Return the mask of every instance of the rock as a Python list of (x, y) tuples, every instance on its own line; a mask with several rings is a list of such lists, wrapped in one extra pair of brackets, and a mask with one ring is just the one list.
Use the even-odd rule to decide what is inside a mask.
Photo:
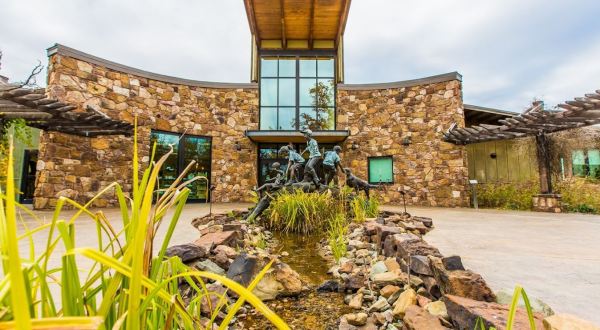
[(400, 287), (393, 285), (385, 285), (380, 291), (381, 296), (386, 297), (384, 298), (389, 298), (391, 295), (400, 290)]
[(436, 316), (432, 315), (420, 307), (415, 305), (407, 306), (404, 316), (403, 320), (407, 328), (411, 330), (442, 330), (447, 329), (443, 326), (442, 326), (439, 320)]
[[(498, 329), (505, 329), (510, 306), (489, 302), (485, 302), (457, 296), (453, 295), (445, 295), (442, 299), (446, 306), (448, 315), (456, 328), (463, 329), (474, 329), (478, 317), (481, 317), (486, 329), (490, 327), (494, 327)], [(515, 321), (513, 325), (513, 329), (529, 329), (529, 322), (526, 311), (522, 308), (518, 308), (515, 315)], [(538, 329), (543, 329), (542, 318), (542, 314), (538, 313), (534, 313), (534, 320)]]
[(327, 280), (317, 287), (317, 292), (335, 292), (339, 291), (340, 287), (340, 283), (336, 280)]
[(424, 308), (427, 311), (432, 315), (441, 317), (445, 319), (448, 319), (448, 315), (446, 307), (444, 302), (442, 301), (435, 301), (427, 304)]
[(387, 310), (391, 307), (387, 301), (384, 297), (380, 297), (378, 300), (369, 307), (369, 313), (374, 312), (379, 312)]
[(276, 299), (281, 291), (283, 291), (283, 285), (275, 279), (275, 277), (270, 274), (266, 274), (257, 285), (252, 292), (260, 299), (263, 301), (268, 301)]
[(494, 302), (496, 301), (496, 297), (485, 281), (480, 275), (469, 270), (460, 270), (448, 271), (444, 268), (440, 258), (430, 257), (432, 268), (436, 281), (439, 286), (442, 293), (445, 294), (455, 295), (481, 301)]
[(387, 267), (388, 271), (397, 271), (401, 270), (400, 264), (397, 262), (395, 258), (387, 258), (384, 262), (385, 266)]
[(392, 305), (396, 302), (402, 292), (403, 291), (399, 290), (394, 293), (387, 299), (389, 304)]
[[(528, 296), (531, 307), (533, 311), (542, 313), (545, 316), (550, 316), (554, 314), (554, 312), (551, 307), (539, 299), (531, 296)], [(505, 304), (510, 305), (512, 302), (512, 297), (513, 293), (506, 290), (500, 290), (496, 292), (496, 302), (500, 304)], [(525, 306), (524, 302), (520, 298), (518, 306), (523, 307)]]
[(377, 261), (371, 268), (370, 273), (370, 277), (372, 280), (375, 275), (387, 272), (388, 270), (386, 266), (383, 261)]
[(228, 258), (233, 258), (237, 257), (238, 253), (235, 249), (229, 246), (225, 245), (217, 245), (213, 251), (215, 253), (223, 252)]
[(212, 259), (214, 262), (222, 268), (224, 269), (228, 269), (230, 264), (229, 259), (224, 251), (218, 251), (220, 252), (216, 253)]
[(441, 297), (441, 292), (437, 282), (434, 277), (423, 276), (421, 278), (424, 284), (427, 291), (433, 298), (438, 299)]
[(600, 330), (600, 328), (589, 321), (583, 320), (575, 316), (570, 314), (560, 313), (545, 318), (543, 321), (544, 330)]
[(245, 253), (243, 253), (236, 257), (230, 266), (227, 272), (227, 277), (239, 283), (244, 286), (248, 286), (254, 277), (254, 274), (257, 273), (257, 258), (249, 255)]
[(371, 253), (369, 250), (365, 249), (361, 249), (356, 251), (355, 256), (356, 259), (360, 259), (370, 257)]
[(198, 246), (194, 244), (183, 244), (181, 245), (177, 245), (167, 248), (165, 255), (168, 257), (178, 256), (184, 264), (193, 261), (206, 257), (207, 253), (206, 249), (202, 247)]
[(295, 296), (301, 293), (303, 289), (303, 284), (298, 273), (292, 269), (289, 265), (282, 262), (279, 262), (274, 265), (271, 270), (275, 276), (278, 282), (282, 283), (284, 289), (281, 293), (281, 295), (286, 296)]
[(367, 322), (368, 315), (365, 313), (358, 313), (354, 314), (346, 314), (346, 319), (349, 324), (356, 326), (362, 326), (366, 324)]
[(411, 271), (417, 274), (431, 276), (433, 275), (432, 271), (430, 267), (430, 263), (428, 258), (424, 256), (418, 255), (414, 255), (410, 257), (410, 267)]
[(446, 257), (442, 258), (442, 263), (445, 269), (449, 271), (458, 270), (465, 270), (464, 265), (463, 267), (462, 261), (460, 256), (455, 255), (455, 256)]
[(431, 228), (433, 225), (432, 219), (431, 218), (423, 217), (419, 217), (416, 216), (412, 217), (413, 222), (414, 221), (418, 221), (422, 223), (425, 226), (429, 228)]
[(346, 274), (352, 273), (353, 268), (354, 270), (354, 264), (350, 261), (348, 261), (342, 264), (341, 265), (338, 270), (339, 273), (348, 273)]
[(370, 245), (369, 243), (358, 240), (349, 240), (348, 242), (348, 246), (351, 248), (358, 249), (356, 250), (363, 249), (367, 249), (371, 246)]
[(397, 300), (394, 304), (393, 315), (398, 318), (401, 319), (404, 317), (407, 307), (412, 305), (416, 305), (416, 292), (412, 289), (407, 289), (401, 293)]
[(366, 282), (365, 276), (359, 273), (355, 273), (357, 274), (352, 274), (348, 276), (349, 277), (344, 280), (344, 288), (348, 290), (355, 291), (359, 289), (364, 286), (365, 286), (365, 280)]
[(417, 292), (417, 305), (421, 306), (419, 307), (424, 307), (431, 302), (432, 302), (432, 300), (424, 296), (420, 295), (418, 291)]
[(199, 270), (208, 272), (220, 275), (225, 275), (225, 270), (218, 265), (212, 261), (208, 259), (204, 260), (193, 263), (193, 266)]
[(382, 287), (386, 285), (399, 285), (404, 284), (408, 282), (408, 280), (405, 274), (397, 272), (386, 272), (382, 273), (376, 274), (371, 277), (373, 284)]
[[(224, 286), (218, 283), (212, 283), (206, 285), (207, 291), (215, 294), (204, 295), (201, 299), (201, 310), (202, 314), (207, 316), (211, 315), (213, 311), (217, 310), (217, 308), (221, 299), (219, 295), (223, 295), (228, 290)], [(227, 297), (221, 304), (220, 308), (224, 308), (225, 305), (229, 303)]]
[(200, 237), (199, 239), (194, 242), (195, 245), (203, 247), (207, 250), (211, 250), (214, 247), (220, 245), (237, 246), (237, 233), (233, 231), (223, 231), (219, 232), (209, 233), (205, 235)]
[(243, 226), (241, 223), (237, 222), (231, 222), (229, 223), (225, 223), (221, 226), (223, 226), (223, 231), (233, 231), (238, 232), (242, 231)]
[(408, 255), (417, 255), (442, 257), (442, 256), (438, 249), (430, 245), (416, 235), (409, 233), (404, 233), (402, 234), (395, 234), (387, 237), (384, 243), (384, 255), (388, 257), (400, 257), (401, 259), (408, 260)]
[(378, 327), (375, 325), (375, 321), (373, 317), (368, 317), (365, 325), (359, 326), (358, 327), (353, 325), (349, 324), (347, 318), (346, 320), (346, 315), (345, 315), (340, 318), (340, 321), (338, 329), (341, 330), (377, 330)]
[(353, 296), (348, 305), (352, 308), (355, 309), (360, 309), (362, 308), (363, 300), (363, 293), (357, 293), (357, 294)]

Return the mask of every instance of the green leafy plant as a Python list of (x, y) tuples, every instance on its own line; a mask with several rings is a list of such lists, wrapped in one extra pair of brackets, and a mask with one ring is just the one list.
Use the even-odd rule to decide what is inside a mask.
[(532, 196), (539, 194), (539, 187), (538, 182), (533, 182), (515, 183), (503, 183), (483, 184), (477, 186), (477, 193), (478, 203), (480, 207), (497, 208), (501, 209), (522, 210), (531, 210), (533, 206)]
[(368, 200), (365, 196), (359, 194), (353, 198), (350, 205), (351, 205), (352, 214), (355, 221), (360, 223), (365, 221), (367, 217), (368, 218), (378, 217), (379, 212), (379, 208), (380, 202), (377, 196), (371, 195)]
[(330, 247), (335, 260), (338, 261), (344, 256), (345, 256), (347, 251), (347, 247), (345, 238), (348, 228), (347, 221), (343, 213), (338, 213), (331, 222), (329, 228), (327, 232), (328, 238), (328, 244)]
[(306, 193), (300, 190), (290, 192), (284, 191), (280, 193), (272, 200), (268, 211), (270, 216), (266, 222), (266, 226), (274, 230), (279, 230), (284, 232), (309, 233), (322, 233), (326, 231), (330, 222), (339, 211), (340, 207), (337, 200), (330, 191), (322, 193)]
[[(0, 328), (39, 329), (75, 328), (80, 329), (166, 329), (181, 328), (211, 329), (219, 312), (227, 313), (219, 328), (226, 329), (235, 314), (246, 301), (280, 329), (290, 329), (286, 324), (251, 292), (270, 266), (262, 270), (247, 288), (225, 277), (208, 272), (196, 271), (183, 264), (178, 257), (166, 258), (165, 253), (190, 191), (187, 186), (200, 177), (184, 181), (186, 171), (153, 203), (154, 190), (160, 168), (170, 154), (165, 155), (145, 170), (140, 178), (138, 172), (137, 135), (134, 135), (133, 171), (133, 190), (131, 199), (126, 197), (118, 183), (112, 183), (84, 205), (64, 197), (59, 199), (50, 221), (31, 229), (23, 222), (25, 231), (19, 235), (17, 228), (17, 207), (37, 219), (30, 210), (14, 202), (14, 172), (12, 166), (7, 167), (6, 194), (0, 192), (0, 256), (4, 276), (0, 281)], [(89, 209), (95, 200), (112, 190), (119, 200), (123, 229), (117, 230), (101, 211), (94, 213)], [(84, 214), (96, 225), (98, 248), (76, 246), (77, 222), (84, 221)], [(205, 280), (218, 281), (239, 296), (235, 304), (229, 305), (224, 296), (207, 289)], [(162, 244), (155, 251), (154, 243), (157, 230), (161, 225), (168, 227)], [(185, 304), (180, 289), (180, 283), (186, 283), (193, 291), (189, 303)], [(44, 248), (36, 248), (33, 234), (48, 232)], [(68, 219), (62, 219), (61, 212), (64, 205), (72, 205), (78, 211)], [(208, 301), (212, 313), (205, 318), (200, 318), (202, 301)], [(29, 252), (19, 250), (20, 241), (29, 242)], [(81, 262), (81, 257), (89, 259), (93, 266), (86, 268)], [(218, 306), (211, 306), (210, 296), (218, 296)], [(66, 253), (57, 256), (59, 244), (63, 246)], [(8, 153), (8, 163), (12, 165), (12, 145)]]
[(584, 178), (573, 178), (557, 182), (555, 189), (561, 194), (562, 201), (566, 211), (573, 212), (588, 213), (592, 213), (596, 214), (600, 213), (600, 185), (597, 180)]
[[(512, 330), (514, 325), (515, 318), (518, 307), (519, 300), (522, 296), (525, 306), (525, 309), (529, 320), (530, 330), (536, 330), (536, 328), (533, 309), (532, 308), (528, 297), (525, 291), (522, 287), (517, 285), (515, 288), (507, 319), (506, 330)], [(486, 330), (485, 325), (485, 321), (479, 317), (476, 322), (474, 330)], [(496, 327), (489, 327), (488, 330), (496, 330)]]

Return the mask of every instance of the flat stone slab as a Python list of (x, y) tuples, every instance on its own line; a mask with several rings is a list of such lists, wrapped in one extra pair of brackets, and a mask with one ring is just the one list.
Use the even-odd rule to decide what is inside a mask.
[(221, 232), (216, 232), (207, 234), (202, 236), (193, 243), (196, 245), (202, 247), (209, 251), (214, 247), (219, 245), (223, 245), (232, 246), (237, 244), (237, 232), (233, 231), (223, 231)]

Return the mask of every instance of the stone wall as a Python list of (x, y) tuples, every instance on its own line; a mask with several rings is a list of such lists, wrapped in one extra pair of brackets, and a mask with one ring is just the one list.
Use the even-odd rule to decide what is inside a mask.
[[(386, 186), (386, 190), (383, 194), (386, 202), (401, 203), (402, 197), (399, 190), (407, 191), (407, 204), (438, 206), (468, 206), (467, 186), (468, 174), (465, 148), (442, 141), (442, 132), (455, 122), (460, 126), (464, 126), (462, 95), (460, 76), (456, 73), (437, 77), (411, 82), (370, 85), (339, 85), (337, 95), (338, 106), (337, 129), (350, 129), (350, 136), (344, 144), (344, 151), (342, 159), (344, 166), (350, 166), (359, 177), (368, 179), (368, 156), (393, 156), (394, 184)], [(405, 137), (410, 137), (412, 143), (405, 147), (402, 142)], [(353, 145), (359, 147), (355, 151)]]
[[(258, 88), (252, 84), (225, 84), (188, 81), (177, 82), (175, 78), (159, 76), (110, 62), (58, 45), (49, 58), (48, 92), (51, 96), (78, 106), (82, 109), (90, 105), (111, 117), (133, 123), (134, 116), (138, 116), (138, 144), (143, 170), (149, 163), (150, 135), (151, 129), (212, 137), (212, 166), (211, 179), (216, 188), (213, 194), (213, 201), (228, 202), (249, 200), (248, 190), (256, 184), (256, 147), (244, 135), (244, 130), (258, 128)], [(83, 203), (112, 182), (119, 182), (127, 194), (131, 191), (133, 138), (120, 136), (89, 138), (46, 132), (41, 136), (37, 181), (34, 204), (35, 209), (54, 206), (59, 195), (69, 196)], [(116, 205), (115, 195), (111, 192), (95, 204), (99, 206)], [(241, 151), (235, 149), (236, 142), (240, 144)]]

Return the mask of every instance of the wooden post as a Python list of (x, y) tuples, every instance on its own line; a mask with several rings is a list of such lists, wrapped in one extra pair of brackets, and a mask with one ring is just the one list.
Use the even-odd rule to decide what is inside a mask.
[(543, 194), (548, 194), (552, 193), (551, 170), (550, 157), (549, 142), (547, 137), (545, 133), (541, 132), (536, 135), (536, 151), (538, 163), (540, 180), (540, 192)]

